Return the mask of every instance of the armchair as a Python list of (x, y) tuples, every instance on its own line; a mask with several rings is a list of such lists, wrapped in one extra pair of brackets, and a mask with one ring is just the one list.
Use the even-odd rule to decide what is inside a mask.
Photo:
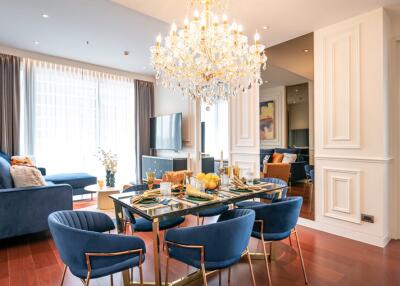
[(250, 256), (248, 250), (248, 245), (252, 226), (254, 222), (254, 211), (243, 209), (238, 209), (225, 212), (221, 215), (216, 223), (200, 226), (168, 230), (165, 237), (165, 243), (167, 246), (166, 283), (168, 286), (168, 270), (170, 257), (201, 270), (204, 283), (207, 286), (206, 271), (219, 270), (219, 277), (221, 282), (221, 270), (225, 268), (229, 268), (228, 281), (230, 278), (230, 267), (239, 261), (242, 255), (246, 255), (248, 259), (253, 285), (255, 285), (254, 275)]
[(86, 286), (89, 285), (90, 279), (111, 275), (112, 282), (112, 274), (135, 267), (139, 268), (141, 285), (143, 282), (142, 265), (146, 250), (144, 241), (137, 237), (100, 233), (110, 228), (113, 223), (111, 219), (106, 215), (102, 213), (83, 211), (60, 211), (51, 214), (48, 219), (50, 230), (56, 246), (65, 265), (63, 274), (60, 285), (62, 285), (67, 267), (70, 269), (71, 273), (83, 280)]

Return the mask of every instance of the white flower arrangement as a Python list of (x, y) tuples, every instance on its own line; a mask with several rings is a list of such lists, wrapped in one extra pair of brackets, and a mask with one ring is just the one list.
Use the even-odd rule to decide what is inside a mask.
[(109, 171), (114, 174), (117, 172), (117, 167), (118, 163), (117, 156), (116, 154), (111, 153), (111, 151), (106, 152), (106, 151), (99, 147), (96, 155), (97, 159), (101, 162), (104, 167), (106, 171)]

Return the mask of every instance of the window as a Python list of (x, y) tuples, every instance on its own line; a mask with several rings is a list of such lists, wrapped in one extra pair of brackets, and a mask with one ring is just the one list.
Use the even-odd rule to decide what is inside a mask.
[(104, 176), (104, 170), (95, 157), (97, 146), (110, 151), (118, 155), (118, 165), (117, 180), (129, 182), (135, 179), (135, 116), (134, 83), (132, 79), (106, 75), (82, 69), (29, 60), (25, 60), (24, 67), (25, 73), (23, 86), (25, 90), (23, 105), (23, 112), (25, 116), (23, 133), (25, 153), (33, 155), (38, 166), (46, 167), (48, 173), (77, 172), (87, 172), (100, 176)]

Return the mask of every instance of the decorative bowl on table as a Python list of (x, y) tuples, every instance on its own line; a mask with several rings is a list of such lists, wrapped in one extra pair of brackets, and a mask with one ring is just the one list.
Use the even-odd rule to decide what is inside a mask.
[(205, 190), (213, 190), (217, 189), (220, 185), (220, 177), (214, 173), (210, 173), (206, 174), (202, 173), (200, 173), (196, 175), (196, 179), (204, 183), (204, 186)]

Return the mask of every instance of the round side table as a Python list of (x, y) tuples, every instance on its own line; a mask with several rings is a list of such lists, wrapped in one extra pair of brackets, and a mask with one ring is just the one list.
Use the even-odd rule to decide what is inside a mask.
[(89, 192), (93, 192), (97, 193), (97, 208), (100, 210), (108, 210), (113, 208), (114, 206), (113, 200), (109, 197), (109, 195), (121, 193), (122, 188), (116, 187), (110, 187), (104, 186), (101, 190), (97, 184), (93, 184), (93, 185), (86, 186), (84, 189)]

